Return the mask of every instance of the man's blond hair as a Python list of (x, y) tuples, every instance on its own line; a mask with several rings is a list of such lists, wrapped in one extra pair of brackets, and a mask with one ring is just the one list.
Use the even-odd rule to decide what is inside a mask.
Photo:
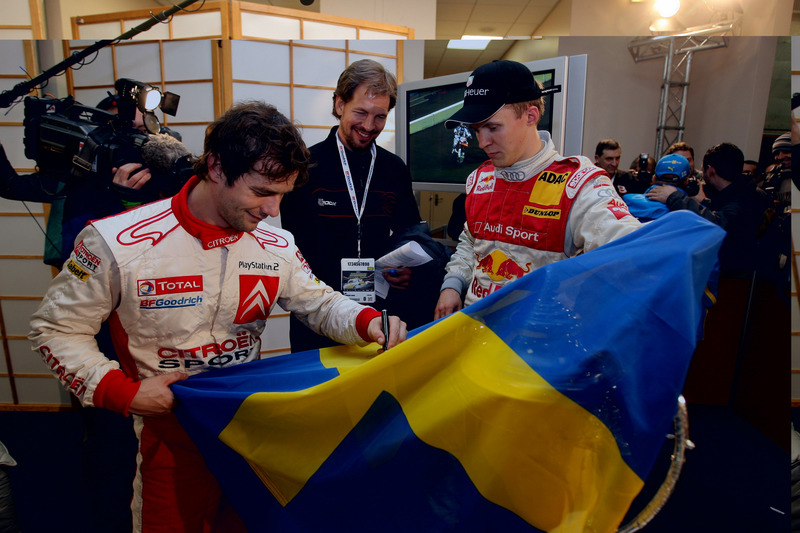
[[(529, 101), (523, 102), (519, 102), (511, 104), (507, 104), (513, 109), (517, 118), (520, 118), (527, 110), (530, 106), (535, 106), (539, 109), (540, 117), (544, 114), (545, 108), (544, 99), (543, 95), (537, 99)], [(536, 81), (536, 82), (540, 89), (544, 89), (540, 82)]]

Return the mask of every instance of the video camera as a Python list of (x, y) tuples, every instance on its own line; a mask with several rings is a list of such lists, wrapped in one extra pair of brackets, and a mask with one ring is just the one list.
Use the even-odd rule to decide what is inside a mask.
[(791, 206), (791, 187), (792, 169), (777, 167), (766, 174), (764, 181), (763, 189), (774, 203), (776, 208), (782, 212)]
[[(142, 148), (150, 139), (150, 135), (133, 127), (137, 110), (141, 112), (144, 125), (150, 133), (159, 133), (160, 125), (154, 111), (160, 108), (162, 112), (175, 116), (180, 96), (170, 93), (162, 93), (154, 87), (128, 78), (119, 78), (115, 84), (118, 114), (79, 104), (71, 95), (63, 99), (26, 97), (24, 101), (24, 145), (26, 157), (36, 161), (39, 171), (62, 181), (90, 178), (111, 180), (113, 169), (127, 163), (140, 163), (146, 166), (141, 154)], [(153, 176), (151, 187), (161, 187), (166, 195), (174, 193), (191, 174), (191, 161), (184, 157), (184, 165), (177, 165), (172, 176)]]
[(700, 193), (700, 183), (698, 179), (692, 174), (687, 178), (683, 189), (689, 197), (694, 197)]

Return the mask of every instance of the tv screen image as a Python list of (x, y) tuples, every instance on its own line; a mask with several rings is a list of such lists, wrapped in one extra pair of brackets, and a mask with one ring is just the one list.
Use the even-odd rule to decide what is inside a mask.
[[(469, 173), (488, 158), (480, 148), (474, 131), (467, 127), (445, 128), (444, 122), (463, 106), (464, 81), (455, 83), (439, 85), (434, 87), (407, 90), (405, 102), (405, 114), (408, 126), (406, 132), (406, 155), (413, 181), (420, 182), (450, 184), (464, 184)], [(539, 129), (552, 132), (553, 114), (553, 93), (545, 95), (545, 111), (539, 123)], [(545, 89), (554, 87), (555, 70), (534, 71), (534, 77)]]

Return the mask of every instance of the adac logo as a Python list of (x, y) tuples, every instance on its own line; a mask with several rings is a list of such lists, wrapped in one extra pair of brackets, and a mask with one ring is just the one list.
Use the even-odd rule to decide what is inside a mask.
[(507, 257), (504, 253), (499, 250), (495, 250), (488, 255), (482, 258), (476, 253), (477, 265), (476, 270), (480, 270), (487, 274), (491, 280), (497, 282), (505, 279), (512, 281), (521, 277), (531, 271), (531, 262), (526, 263), (525, 270), (515, 262)]
[(249, 323), (258, 320), (266, 320), (269, 314), (271, 306), (276, 296), (279, 282), (279, 278), (275, 276), (247, 275), (240, 275), (239, 280), (239, 304), (234, 324), (241, 324)]

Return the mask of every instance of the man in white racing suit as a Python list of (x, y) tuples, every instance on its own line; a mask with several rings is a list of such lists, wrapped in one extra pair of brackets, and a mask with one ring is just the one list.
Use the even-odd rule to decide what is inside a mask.
[(466, 221), (455, 253), (448, 264), (435, 314), (436, 318), (441, 318), (488, 295), (536, 268), (589, 251), (637, 229), (641, 225), (628, 211), (625, 204), (615, 191), (607, 174), (583, 156), (563, 157), (557, 152), (548, 132), (536, 130), (544, 107), (542, 89), (526, 66), (513, 61), (501, 60), (480, 66), (471, 75), (466, 84), (464, 106), (444, 123), (448, 129), (460, 124), (470, 125), (489, 160), (467, 177)]
[[(384, 343), (379, 312), (351, 301), (317, 279), (295, 245), (291, 234), (262, 222), (268, 216), (278, 216), (280, 198), (307, 177), (309, 154), (297, 129), (273, 107), (256, 101), (236, 105), (209, 127), (205, 142), (205, 152), (196, 166), (197, 173), (176, 196), (92, 223), (78, 235), (76, 247), (31, 320), (31, 341), (50, 369), (84, 406), (95, 406), (133, 415), (139, 448), (132, 506), (135, 531), (233, 531), (243, 529), (237, 515), (224, 505), (220, 490), (198, 451), (171, 412), (174, 399), (169, 385), (191, 374), (253, 361), (260, 357), (260, 336), (275, 304), (295, 314), (311, 328), (344, 344)], [(102, 321), (109, 321), (119, 362), (109, 360), (98, 349), (94, 336)], [(406, 338), (405, 324), (390, 316), (389, 348)]]

